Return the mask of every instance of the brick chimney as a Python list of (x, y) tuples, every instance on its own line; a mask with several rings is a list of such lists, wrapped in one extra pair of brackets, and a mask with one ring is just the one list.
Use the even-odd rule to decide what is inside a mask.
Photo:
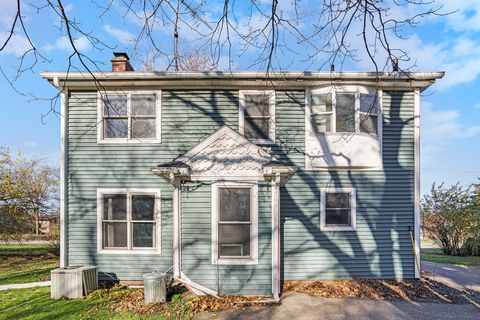
[(115, 57), (111, 59), (112, 68), (112, 72), (116, 72), (135, 71), (129, 62), (129, 58), (128, 55), (124, 52), (113, 52), (114, 56)]

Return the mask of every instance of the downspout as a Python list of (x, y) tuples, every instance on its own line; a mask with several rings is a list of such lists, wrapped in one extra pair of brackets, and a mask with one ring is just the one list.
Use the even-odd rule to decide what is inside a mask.
[(281, 252), (280, 241), (280, 195), (281, 175), (280, 173), (276, 173), (272, 180), (272, 292), (274, 299), (278, 302), (280, 301), (281, 271), (281, 257), (280, 250)]

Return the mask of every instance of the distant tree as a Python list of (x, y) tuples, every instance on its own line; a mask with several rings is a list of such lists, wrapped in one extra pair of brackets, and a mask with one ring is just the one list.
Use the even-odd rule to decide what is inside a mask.
[(478, 236), (480, 228), (480, 218), (471, 191), (472, 187), (462, 187), (458, 183), (447, 188), (442, 184), (439, 185), (433, 184), (431, 188), (430, 193), (424, 196), (421, 207), (423, 226), (428, 236), (440, 245), (445, 254), (452, 255), (465, 255), (469, 254), (467, 248), (469, 243)]
[(19, 153), (14, 159), (8, 149), (3, 149), (1, 153), (0, 164), (0, 206), (2, 210), (2, 216), (7, 216), (14, 217), (15, 221), (19, 223), (26, 223), (28, 216), (33, 217), (35, 221), (35, 233), (39, 235), (39, 220), (41, 215), (56, 213), (58, 206), (58, 170), (55, 168), (45, 163), (43, 159), (35, 158), (28, 159)]

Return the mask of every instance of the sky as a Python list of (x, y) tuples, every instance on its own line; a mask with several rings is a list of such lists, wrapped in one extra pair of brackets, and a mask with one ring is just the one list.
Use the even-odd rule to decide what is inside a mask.
[[(393, 41), (395, 45), (407, 51), (416, 65), (413, 70), (426, 71), (445, 71), (446, 75), (424, 93), (421, 98), (421, 181), (422, 193), (428, 192), (432, 183), (454, 184), (458, 181), (464, 185), (477, 182), (480, 174), (480, 58), (480, 0), (451, 1), (447, 0), (437, 0), (437, 5), (443, 5), (442, 12), (453, 12), (449, 15), (424, 18), (414, 29), (406, 31), (407, 39)], [(60, 118), (55, 112), (51, 112), (50, 98), (56, 95), (56, 90), (38, 75), (42, 71), (66, 71), (71, 50), (67, 39), (58, 28), (61, 24), (57, 15), (45, 9), (39, 11), (22, 0), (25, 24), (36, 46), (51, 61), (39, 61), (32, 70), (26, 70), (14, 83), (15, 91), (4, 78), (0, 76), (0, 146), (9, 147), (13, 152), (20, 151), (25, 155), (44, 158), (53, 165), (58, 165), (60, 154)], [(85, 36), (77, 35), (75, 43), (81, 52), (103, 63), (99, 68), (109, 71), (111, 51), (129, 51), (132, 46), (131, 40), (139, 29), (139, 23), (134, 15), (128, 15), (124, 18), (115, 3), (105, 15), (101, 17), (99, 10), (93, 11), (91, 1), (63, 1), (65, 9), (70, 16), (82, 22), (82, 26), (108, 45), (99, 51)], [(22, 52), (28, 47), (28, 40), (17, 30), (9, 45), (0, 55), (0, 65), (7, 76), (12, 77)], [(15, 13), (15, 1), (0, 1), (0, 40), (2, 44)], [(257, 49), (252, 48), (232, 62), (232, 68), (241, 70), (251, 69), (254, 58), (262, 53)], [(373, 69), (365, 53), (359, 52), (356, 61), (347, 61), (341, 68), (345, 71), (364, 71)], [(305, 63), (296, 58), (287, 64), (289, 70), (303, 71), (308, 70), (322, 70), (318, 63)], [(263, 21), (261, 17), (245, 18), (244, 8), (238, 8), (239, 28), (248, 28)], [(416, 14), (416, 10), (407, 6), (392, 10), (392, 16), (401, 17)], [(197, 41), (190, 32), (183, 33), (180, 25), (180, 43), (186, 45)], [(281, 13), (287, 15), (292, 12), (289, 0), (280, 1)], [(206, 19), (216, 18), (222, 9), (218, 4), (212, 6)], [(165, 48), (170, 49), (169, 32), (160, 28), (157, 37), (166, 39)], [(286, 62), (291, 54), (282, 50), (277, 61)], [(358, 34), (352, 33), (350, 40), (354, 43), (359, 43)], [(220, 64), (228, 65), (228, 57), (220, 56)], [(157, 68), (164, 68), (167, 62), (160, 59), (157, 64)], [(302, 44), (292, 43), (293, 50), (302, 50)], [(314, 6), (315, 1), (304, 0), (304, 6)], [(141, 64), (133, 59), (134, 68)], [(305, 17), (304, 24), (310, 23), (310, 19)], [(44, 0), (32, 0), (33, 3), (40, 3)], [(269, 1), (258, 1), (267, 6)], [(148, 51), (148, 44), (143, 48)]]

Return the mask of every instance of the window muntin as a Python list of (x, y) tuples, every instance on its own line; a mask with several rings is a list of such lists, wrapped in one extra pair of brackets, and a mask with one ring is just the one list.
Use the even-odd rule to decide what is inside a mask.
[(354, 188), (337, 188), (332, 189), (328, 188), (329, 189), (321, 189), (320, 206), (320, 223), (321, 230), (328, 231), (341, 231), (356, 230), (356, 192)]
[(246, 138), (255, 143), (264, 144), (274, 143), (275, 123), (274, 117), (275, 95), (274, 91), (240, 91), (240, 131)]
[(216, 182), (212, 186), (212, 264), (219, 264), (230, 265), (241, 264), (258, 264), (258, 186), (253, 183), (242, 183)]
[(334, 132), (347, 133), (360, 132), (378, 135), (379, 131), (379, 126), (380, 106), (378, 94), (370, 93), (365, 89), (348, 87), (347, 89), (324, 88), (310, 91), (309, 100), (309, 118), (311, 133), (321, 133)]
[(108, 92), (105, 94), (99, 94), (99, 100), (102, 107), (99, 112), (99, 123), (101, 130), (99, 130), (99, 142), (160, 142), (160, 102), (161, 93), (153, 91), (151, 92), (140, 92)]
[(101, 227), (100, 237), (99, 250), (111, 252), (118, 251), (126, 251), (130, 252), (146, 250), (149, 251), (159, 251), (159, 214), (160, 210), (159, 205), (159, 191), (121, 191), (109, 190), (99, 192), (100, 220)]

